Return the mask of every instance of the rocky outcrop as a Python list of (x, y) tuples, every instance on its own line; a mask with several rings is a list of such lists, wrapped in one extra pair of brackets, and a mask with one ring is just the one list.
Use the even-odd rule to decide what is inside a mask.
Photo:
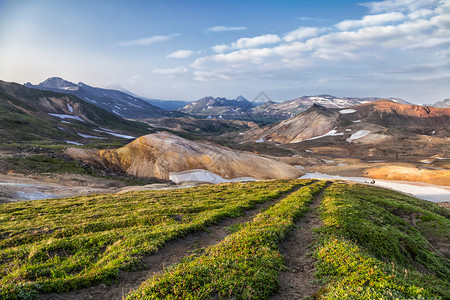
[(260, 141), (269, 141), (279, 143), (294, 143), (325, 134), (333, 129), (339, 116), (338, 112), (313, 103), (313, 105), (308, 110), (294, 117), (276, 124), (247, 132), (244, 136), (247, 140)]
[(197, 169), (203, 169), (214, 173), (226, 179), (241, 177), (252, 177), (258, 179), (284, 179), (297, 178), (302, 175), (301, 171), (287, 164), (265, 157), (251, 153), (238, 151), (205, 143), (190, 141), (169, 133), (163, 132), (142, 136), (124, 147), (114, 150), (87, 150), (71, 148), (67, 152), (71, 157), (99, 166), (128, 173), (135, 176), (144, 177), (156, 177), (169, 180), (169, 173)]

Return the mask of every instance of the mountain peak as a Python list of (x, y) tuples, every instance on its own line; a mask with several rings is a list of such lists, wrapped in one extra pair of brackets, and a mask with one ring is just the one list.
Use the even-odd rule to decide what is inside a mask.
[(78, 88), (78, 87), (79, 86), (74, 83), (65, 80), (59, 77), (50, 77), (43, 82), (38, 85), (44, 88), (58, 89), (69, 90), (74, 90)]

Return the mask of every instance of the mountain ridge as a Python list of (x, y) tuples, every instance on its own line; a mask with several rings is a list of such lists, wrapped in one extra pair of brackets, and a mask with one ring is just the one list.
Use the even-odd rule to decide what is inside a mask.
[(25, 87), (64, 93), (72, 94), (87, 102), (95, 105), (120, 117), (134, 119), (139, 119), (165, 117), (173, 116), (173, 113), (157, 107), (142, 99), (118, 90), (98, 88), (99, 87), (93, 87), (81, 82), (77, 84), (67, 81), (59, 77), (52, 77), (37, 85), (34, 85), (28, 82), (24, 84)]

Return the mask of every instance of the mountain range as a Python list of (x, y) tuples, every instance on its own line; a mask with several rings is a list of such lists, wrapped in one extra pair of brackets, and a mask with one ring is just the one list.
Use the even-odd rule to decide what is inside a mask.
[(29, 82), (24, 85), (25, 87), (43, 90), (47, 90), (74, 95), (87, 102), (97, 106), (107, 111), (124, 118), (139, 119), (167, 117), (182, 115), (179, 113), (170, 112), (153, 105), (146, 101), (138, 97), (116, 90), (99, 88), (90, 86), (81, 82), (77, 84), (70, 82), (58, 77), (52, 77), (37, 85), (33, 85)]
[[(151, 132), (148, 125), (132, 121), (126, 120), (119, 116), (87, 102), (71, 94), (27, 88), (19, 84), (0, 81), (0, 135), (3, 141), (8, 143), (15, 142), (21, 143), (30, 142), (41, 142), (83, 144), (90, 141), (115, 140), (120, 140), (134, 138)], [(62, 82), (61, 88), (74, 88)]]
[[(255, 103), (249, 101), (241, 96), (231, 100), (223, 98), (204, 97), (176, 110), (187, 114), (200, 117), (250, 120), (259, 123), (272, 123), (280, 120), (284, 120), (294, 116), (304, 111), (312, 105), (315, 104), (330, 108), (344, 108), (352, 106), (371, 102), (382, 99), (377, 97), (359, 98), (351, 98), (347, 97), (341, 98), (329, 95), (318, 95), (314, 96), (304, 96), (291, 100), (278, 103), (269, 100), (264, 103), (259, 102)], [(400, 103), (409, 104), (407, 101), (397, 98), (389, 98), (393, 101)]]
[(279, 143), (296, 143), (331, 136), (340, 136), (350, 142), (359, 140), (365, 137), (365, 141), (380, 141), (388, 138), (387, 131), (398, 130), (415, 134), (421, 134), (446, 137), (450, 135), (450, 108), (437, 108), (425, 106), (401, 104), (390, 100), (377, 100), (377, 101), (356, 105), (349, 108), (328, 108), (322, 105), (314, 104), (305, 111), (291, 118), (272, 125), (250, 130), (242, 134), (244, 138), (259, 142), (268, 141)]

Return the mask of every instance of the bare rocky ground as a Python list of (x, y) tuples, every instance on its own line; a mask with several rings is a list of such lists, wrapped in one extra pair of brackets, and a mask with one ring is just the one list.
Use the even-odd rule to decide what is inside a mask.
[(156, 253), (152, 255), (145, 256), (142, 261), (143, 269), (136, 271), (120, 271), (116, 284), (108, 286), (103, 284), (62, 294), (43, 294), (39, 295), (38, 300), (81, 300), (97, 299), (101, 300), (106, 299), (116, 300), (124, 299), (124, 296), (134, 289), (138, 288), (141, 283), (155, 275), (162, 273), (165, 269), (175, 265), (180, 262), (182, 258), (195, 252), (203, 251), (201, 249), (215, 244), (224, 239), (230, 233), (226, 228), (233, 225), (251, 221), (255, 215), (277, 202), (296, 190), (285, 194), (274, 200), (261, 204), (256, 205), (254, 208), (246, 211), (243, 216), (235, 218), (230, 218), (223, 220), (217, 224), (208, 228), (207, 230), (188, 234), (184, 238), (175, 240), (168, 243), (164, 246)]

